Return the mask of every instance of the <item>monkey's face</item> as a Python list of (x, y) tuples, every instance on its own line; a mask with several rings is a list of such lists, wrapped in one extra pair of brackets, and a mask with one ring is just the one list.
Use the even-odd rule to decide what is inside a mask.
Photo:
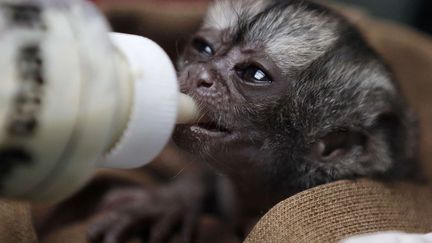
[[(177, 127), (174, 138), (179, 146), (201, 157), (226, 172), (253, 168), (271, 173), (300, 174), (305, 178), (314, 177), (313, 173), (337, 178), (386, 171), (391, 165), (387, 129), (401, 128), (405, 113), (400, 103), (397, 91), (385, 68), (362, 40), (355, 30), (338, 16), (319, 6), (302, 1), (274, 1), (245, 0), (241, 1), (219, 1), (210, 10), (201, 29), (191, 40), (179, 61), (179, 77), (182, 91), (194, 97), (203, 110), (203, 118), (196, 124)], [(410, 137), (403, 132), (403, 138)], [(376, 158), (381, 163), (373, 163)], [(387, 127), (382, 129), (383, 121)]]
[[(277, 103), (281, 96), (285, 95), (290, 86), (288, 82), (283, 82), (287, 78), (275, 61), (270, 58), (267, 52), (263, 51), (264, 47), (263, 42), (252, 42), (234, 43), (230, 30), (208, 27), (203, 27), (191, 40), (184, 52), (179, 64), (180, 68), (179, 78), (182, 92), (189, 94), (198, 102), (203, 112), (202, 116), (198, 123), (192, 125), (178, 126), (174, 138), (180, 146), (201, 156), (209, 162), (224, 161), (226, 170), (231, 161), (249, 161), (253, 158), (260, 157), (260, 152), (267, 135), (266, 127), (272, 124), (262, 123), (273, 103)], [(234, 170), (246, 165), (243, 163), (237, 163), (231, 167)]]
[(204, 113), (198, 123), (192, 125), (178, 126), (176, 130), (175, 139), (180, 146), (204, 157), (207, 161), (216, 160), (246, 160), (250, 157), (257, 156), (265, 138), (266, 132), (261, 121), (264, 115), (273, 102), (277, 102), (289, 87), (287, 82), (276, 82), (287, 79), (280, 68), (264, 51), (262, 43), (245, 43), (241, 45), (233, 44), (223, 38), (230, 38), (230, 33), (212, 28), (203, 28), (193, 38), (185, 50), (180, 65), (180, 82), (182, 91), (192, 96), (199, 104)]

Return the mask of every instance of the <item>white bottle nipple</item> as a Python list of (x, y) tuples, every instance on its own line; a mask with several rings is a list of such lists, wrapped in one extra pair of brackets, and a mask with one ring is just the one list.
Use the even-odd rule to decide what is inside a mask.
[(200, 114), (198, 106), (194, 100), (189, 96), (184, 94), (180, 94), (178, 109), (177, 125), (178, 124), (185, 124), (192, 123), (198, 120), (200, 116)]

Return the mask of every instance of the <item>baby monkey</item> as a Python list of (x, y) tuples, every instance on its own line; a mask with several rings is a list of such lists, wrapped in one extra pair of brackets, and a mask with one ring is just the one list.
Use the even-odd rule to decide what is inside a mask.
[[(220, 216), (233, 226), (241, 239), (260, 216), (277, 203), (294, 194), (312, 187), (337, 180), (364, 177), (387, 179), (404, 179), (414, 177), (417, 170), (417, 143), (415, 118), (406, 104), (392, 75), (380, 58), (368, 45), (355, 28), (341, 16), (316, 3), (300, 0), (222, 0), (214, 3), (210, 8), (201, 28), (191, 40), (178, 62), (179, 78), (182, 90), (196, 99), (205, 114), (198, 124), (177, 126), (173, 139), (178, 146), (203, 163), (185, 171), (170, 184), (152, 190), (134, 189), (117, 193), (113, 198), (125, 198), (124, 203), (112, 211), (112, 217), (103, 218), (91, 227), (90, 236), (94, 241), (117, 242), (124, 240), (128, 233), (139, 225), (148, 232), (148, 242), (169, 242), (174, 231), (182, 242), (195, 242), (193, 237), (199, 216), (205, 213), (213, 213)], [(207, 170), (209, 164), (218, 174)]]

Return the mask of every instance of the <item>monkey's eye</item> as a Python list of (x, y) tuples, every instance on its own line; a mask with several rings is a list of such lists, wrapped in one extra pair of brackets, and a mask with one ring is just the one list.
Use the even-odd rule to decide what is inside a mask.
[(250, 66), (242, 67), (236, 67), (236, 71), (238, 76), (244, 81), (249, 83), (258, 84), (269, 84), (273, 82), (270, 76), (261, 68), (255, 65), (248, 65)]
[(192, 42), (192, 46), (200, 53), (204, 55), (209, 57), (213, 55), (214, 53), (214, 51), (210, 44), (209, 44), (204, 40), (200, 38), (194, 38)]

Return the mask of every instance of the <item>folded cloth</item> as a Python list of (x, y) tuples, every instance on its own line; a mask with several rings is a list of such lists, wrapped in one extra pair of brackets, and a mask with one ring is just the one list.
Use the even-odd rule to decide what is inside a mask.
[(426, 233), (432, 231), (432, 205), (428, 202), (432, 202), (432, 187), (428, 185), (422, 185), (410, 183), (384, 183), (366, 180), (358, 180), (356, 181), (341, 181), (324, 185), (305, 191), (287, 199), (277, 205), (266, 214), (255, 227), (248, 237), (245, 243), (258, 243), (265, 242), (280, 243), (284, 242), (293, 243), (335, 243), (351, 236), (382, 231), (400, 231), (414, 233)]
[(14, 201), (6, 200), (1, 200), (0, 203), (0, 242), (5, 243), (33, 243), (37, 242), (36, 236), (31, 220), (31, 216), (30, 205), (26, 203)]

